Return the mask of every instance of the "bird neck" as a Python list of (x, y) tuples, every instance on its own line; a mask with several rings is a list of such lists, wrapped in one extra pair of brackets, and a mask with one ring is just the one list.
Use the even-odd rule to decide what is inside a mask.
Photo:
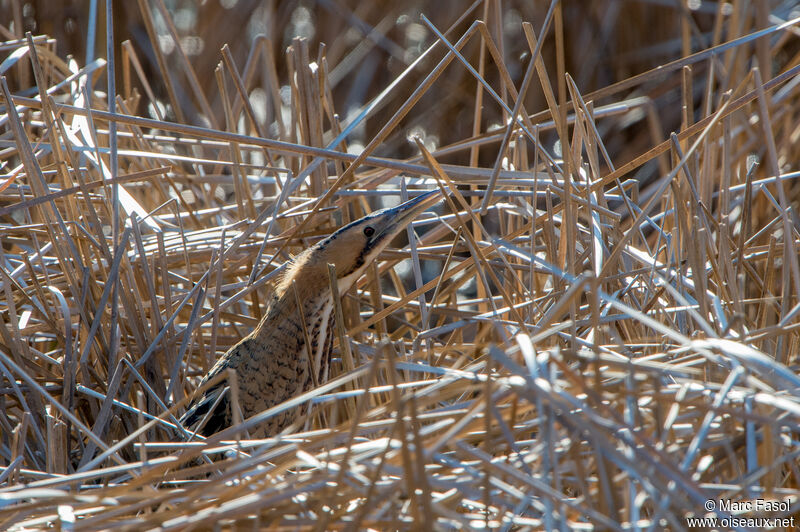
[(261, 337), (268, 335), (270, 331), (275, 331), (277, 323), (289, 321), (301, 326), (301, 315), (307, 327), (312, 327), (315, 320), (313, 314), (319, 312), (325, 303), (331, 302), (329, 282), (322, 283), (317, 279), (307, 279), (302, 275), (289, 279), (285, 279), (278, 285), (273, 293), (261, 322), (258, 326), (255, 335)]
[[(330, 347), (333, 338), (331, 330), (333, 323), (333, 302), (328, 285), (320, 286), (318, 290), (310, 290), (308, 285), (297, 283), (281, 284), (281, 290), (275, 292), (259, 325), (252, 334), (261, 344), (271, 346), (281, 346), (281, 352), (293, 352), (297, 358), (291, 362), (305, 365), (316, 374), (316, 381), (320, 382), (326, 378), (328, 372)], [(280, 353), (271, 352), (271, 356), (280, 356)]]

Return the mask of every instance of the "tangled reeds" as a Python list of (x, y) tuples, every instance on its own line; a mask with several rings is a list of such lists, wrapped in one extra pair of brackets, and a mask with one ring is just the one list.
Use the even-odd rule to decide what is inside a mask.
[[(68, 55), (54, 34), (22, 34), (26, 15), (18, 1), (2, 25), (0, 130), (0, 529), (180, 529), (241, 526), (281, 529), (687, 529), (692, 517), (711, 517), (719, 529), (761, 526), (745, 519), (793, 519), (800, 509), (799, 247), (800, 30), (789, 2), (600, 2), (478, 2), (458, 9), (389, 2), (280, 3), (252, 14), (246, 1), (226, 12), (215, 3), (169, 11), (161, 0), (120, 5), (127, 19), (108, 16), (106, 60)], [(339, 226), (385, 204), (437, 187), (446, 192), (444, 205), (414, 222), (406, 241), (385, 252), (337, 307), (333, 376), (326, 385), (206, 439), (184, 432), (176, 420), (213, 360), (256, 325), (272, 283), (289, 257)], [(246, 431), (265, 418), (300, 404), (310, 407), (302, 425), (274, 439), (249, 440)], [(268, 34), (249, 39), (246, 33), (266, 19)], [(231, 29), (220, 52), (216, 24)], [(102, 26), (89, 17), (92, 39)]]

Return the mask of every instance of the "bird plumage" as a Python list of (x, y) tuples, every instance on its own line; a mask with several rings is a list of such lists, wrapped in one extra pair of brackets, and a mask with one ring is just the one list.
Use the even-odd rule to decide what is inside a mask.
[[(339, 294), (347, 291), (367, 267), (400, 231), (418, 214), (430, 206), (437, 192), (433, 191), (410, 200), (396, 207), (379, 210), (345, 226), (292, 259), (269, 301), (262, 320), (252, 333), (236, 344), (221, 357), (201, 382), (201, 387), (213, 379), (218, 381), (193, 402), (181, 420), (183, 426), (207, 436), (231, 425), (233, 416), (226, 379), (217, 376), (232, 369), (237, 379), (239, 405), (244, 419), (277, 405), (310, 389), (314, 383), (322, 383), (327, 379), (334, 317), (328, 270), (328, 263), (335, 266)], [(270, 418), (252, 434), (255, 438), (275, 435), (296, 421), (302, 412), (295, 407)]]

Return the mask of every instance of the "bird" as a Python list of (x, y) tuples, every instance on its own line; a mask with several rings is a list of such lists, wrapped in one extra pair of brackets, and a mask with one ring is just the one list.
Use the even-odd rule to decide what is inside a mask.
[[(334, 314), (328, 264), (335, 265), (338, 294), (345, 293), (385, 248), (415, 217), (438, 201), (439, 190), (433, 189), (397, 206), (378, 210), (346, 225), (289, 260), (283, 274), (268, 301), (263, 317), (255, 329), (226, 352), (203, 378), (198, 389), (204, 391), (192, 401), (181, 419), (182, 426), (196, 434), (208, 437), (232, 425), (234, 418), (231, 395), (222, 374), (234, 370), (242, 419), (248, 418), (305, 392), (327, 380), (332, 345)], [(302, 413), (302, 408), (292, 408), (270, 418), (251, 432), (251, 436), (258, 438), (275, 436), (295, 422)], [(206, 384), (215, 379), (216, 383), (206, 388)]]

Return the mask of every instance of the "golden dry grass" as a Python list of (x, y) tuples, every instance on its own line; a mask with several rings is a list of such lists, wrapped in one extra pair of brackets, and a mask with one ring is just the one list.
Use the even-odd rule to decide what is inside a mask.
[[(239, 3), (228, 11), (211, 2), (195, 7), (142, 0), (117, 6), (113, 34), (80, 9), (58, 24), (48, 3), (12, 1), (1, 25), (0, 102), (0, 529), (207, 529), (213, 525), (279, 529), (685, 529), (687, 516), (730, 516), (725, 508), (704, 509), (706, 501), (789, 500), (790, 510), (762, 514), (776, 519), (800, 512), (799, 231), (800, 29), (787, 2), (721, 3), (593, 2), (483, 2), (432, 7), (398, 2)], [(256, 324), (269, 287), (287, 258), (350, 219), (433, 186), (447, 191), (447, 201), (412, 224), (416, 236), (391, 249), (340, 302), (333, 380), (310, 393), (203, 441), (175, 426), (188, 398), (211, 363)], [(305, 425), (271, 440), (247, 440), (246, 429), (282, 409), (311, 404)], [(118, 51), (115, 60), (90, 59), (74, 28), (92, 28)], [(34, 19), (44, 33), (22, 34)]]

